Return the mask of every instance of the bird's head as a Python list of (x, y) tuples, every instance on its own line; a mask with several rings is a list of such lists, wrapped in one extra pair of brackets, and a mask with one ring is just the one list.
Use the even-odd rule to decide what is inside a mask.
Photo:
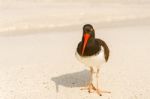
[(84, 51), (86, 47), (88, 42), (92, 42), (92, 41), (95, 37), (95, 32), (93, 26), (89, 24), (87, 24), (83, 26), (83, 35), (82, 40), (83, 44), (82, 51), (82, 56), (84, 53)]

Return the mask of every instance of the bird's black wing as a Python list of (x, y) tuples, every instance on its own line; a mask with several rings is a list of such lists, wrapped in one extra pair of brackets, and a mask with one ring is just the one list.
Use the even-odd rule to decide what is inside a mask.
[(106, 61), (108, 61), (109, 55), (109, 49), (107, 45), (104, 41), (100, 39), (96, 39), (96, 41), (100, 44), (98, 45), (103, 46), (104, 50), (105, 58)]

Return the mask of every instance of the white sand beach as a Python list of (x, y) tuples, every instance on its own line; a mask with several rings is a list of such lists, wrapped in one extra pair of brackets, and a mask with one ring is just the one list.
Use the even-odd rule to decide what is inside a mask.
[[(140, 4), (134, 4), (134, 2), (117, 3), (105, 2), (99, 4), (95, 1), (92, 5), (90, 2), (72, 3), (71, 1), (66, 3), (58, 2), (45, 3), (43, 4), (38, 2), (34, 4), (27, 2), (22, 5), (17, 5), (16, 1), (11, 5), (12, 2), (1, 0), (0, 15), (0, 54), (0, 99), (149, 99), (150, 89), (150, 63), (149, 59), (150, 53), (150, 19), (148, 11), (150, 7), (148, 3), (141, 2)], [(90, 94), (86, 91), (79, 90), (88, 80), (88, 69), (83, 64), (79, 63), (75, 57), (75, 53), (78, 42), (81, 40), (82, 32), (82, 26), (86, 23), (91, 23), (95, 28), (97, 38), (100, 38), (106, 41), (110, 49), (110, 58), (107, 64), (103, 65), (100, 71), (100, 83), (104, 89), (111, 91), (111, 94), (103, 94), (103, 96), (99, 96), (95, 93)], [(51, 13), (55, 16), (51, 17), (48, 13)], [(99, 14), (94, 10), (98, 8)], [(82, 8), (83, 4), (87, 7)], [(18, 8), (24, 9), (20, 11)], [(76, 5), (78, 8), (74, 9)], [(92, 9), (88, 9), (92, 6)], [(88, 11), (91, 11), (91, 15)], [(69, 3), (70, 5), (66, 7)], [(103, 16), (100, 14), (103, 13)], [(64, 14), (60, 13), (64, 12)]]

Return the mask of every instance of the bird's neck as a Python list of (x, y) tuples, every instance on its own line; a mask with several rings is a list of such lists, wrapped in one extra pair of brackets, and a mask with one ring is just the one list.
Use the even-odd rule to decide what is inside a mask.
[[(95, 38), (90, 38), (88, 41), (86, 46), (85, 49), (83, 56), (90, 56), (98, 53), (100, 48), (100, 47), (96, 41)], [(82, 41), (82, 47), (83, 49), (83, 45), (84, 41)]]

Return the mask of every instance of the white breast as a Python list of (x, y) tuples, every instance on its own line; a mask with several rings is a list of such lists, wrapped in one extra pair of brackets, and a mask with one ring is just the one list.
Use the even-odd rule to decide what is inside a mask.
[(104, 49), (102, 46), (101, 49), (100, 53), (98, 53), (98, 54), (94, 56), (82, 57), (76, 52), (75, 54), (77, 59), (82, 63), (89, 67), (93, 67), (98, 68), (104, 63), (107, 62), (105, 60), (104, 53)]

